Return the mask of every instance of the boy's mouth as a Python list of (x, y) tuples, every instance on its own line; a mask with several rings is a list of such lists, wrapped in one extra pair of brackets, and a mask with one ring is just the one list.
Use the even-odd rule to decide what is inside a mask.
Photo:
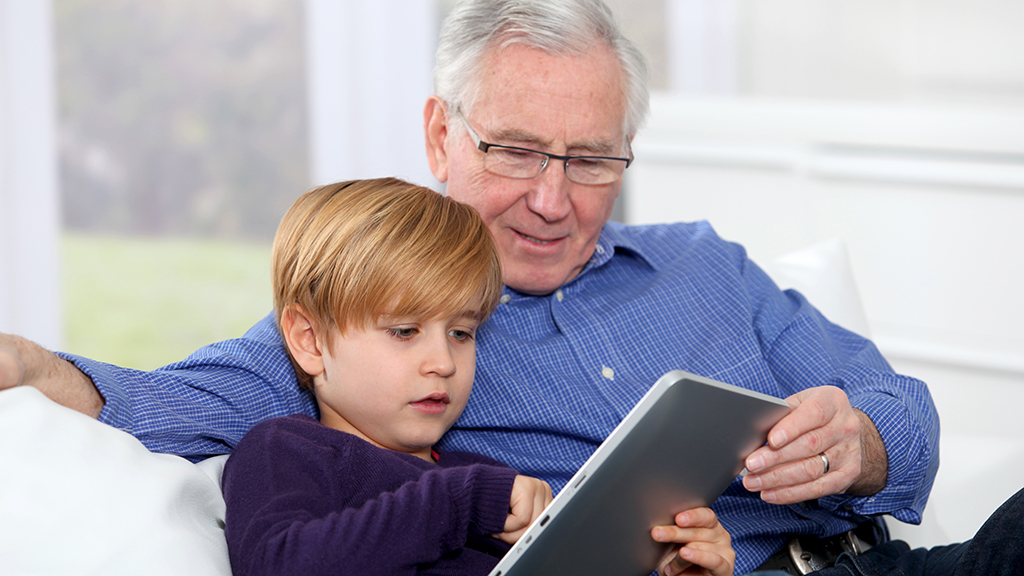
[(439, 414), (444, 412), (450, 402), (450, 398), (449, 394), (441, 392), (436, 392), (410, 403), (418, 411), (430, 414)]

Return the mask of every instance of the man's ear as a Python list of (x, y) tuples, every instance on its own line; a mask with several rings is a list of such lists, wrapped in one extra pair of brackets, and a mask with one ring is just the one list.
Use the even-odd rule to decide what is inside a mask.
[(281, 317), (281, 330), (285, 343), (297, 364), (308, 374), (313, 377), (318, 376), (324, 372), (324, 361), (321, 341), (318, 337), (317, 328), (306, 311), (299, 304), (292, 304), (285, 308)]
[(448, 153), (447, 148), (448, 124), (448, 112), (446, 104), (436, 95), (432, 95), (427, 100), (424, 110), (424, 126), (427, 157), (430, 169), (439, 182), (446, 182), (448, 178)]

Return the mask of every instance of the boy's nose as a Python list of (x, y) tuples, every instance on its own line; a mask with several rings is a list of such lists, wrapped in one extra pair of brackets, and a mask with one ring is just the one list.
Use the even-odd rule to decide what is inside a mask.
[(433, 341), (423, 362), (421, 370), (424, 375), (432, 374), (444, 377), (452, 376), (456, 372), (456, 367), (451, 350), (446, 338)]

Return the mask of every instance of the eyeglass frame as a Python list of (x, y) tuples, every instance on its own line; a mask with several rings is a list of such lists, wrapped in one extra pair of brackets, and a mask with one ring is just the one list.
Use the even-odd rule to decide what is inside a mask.
[[(521, 147), (496, 144), (484, 141), (476, 132), (465, 117), (459, 108), (455, 113), (462, 121), (468, 130), (477, 148), (485, 154), (492, 148), (513, 150), (541, 155), (546, 157), (536, 175), (519, 177), (504, 175), (488, 171), (498, 176), (513, 179), (526, 179), (535, 178), (543, 174), (552, 159), (556, 159), (563, 162), (563, 172), (568, 180), (578, 184), (599, 186), (611, 184), (621, 179), (624, 172), (631, 164), (634, 159), (632, 152), (628, 158), (619, 157), (595, 156), (559, 155)], [(569, 177), (568, 171), (569, 161), (578, 159), (585, 160), (605, 160), (620, 161), (625, 163), (623, 170), (615, 180), (599, 184), (578, 182)]]

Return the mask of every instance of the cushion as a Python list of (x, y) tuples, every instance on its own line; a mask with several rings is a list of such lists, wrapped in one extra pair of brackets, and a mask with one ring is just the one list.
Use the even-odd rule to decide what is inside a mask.
[(133, 575), (231, 575), (223, 529), (225, 508), (218, 484), (224, 457), (199, 466), (175, 456), (151, 453), (133, 436), (54, 403), (33, 387), (20, 387), (0, 392), (0, 559), (5, 573)]

